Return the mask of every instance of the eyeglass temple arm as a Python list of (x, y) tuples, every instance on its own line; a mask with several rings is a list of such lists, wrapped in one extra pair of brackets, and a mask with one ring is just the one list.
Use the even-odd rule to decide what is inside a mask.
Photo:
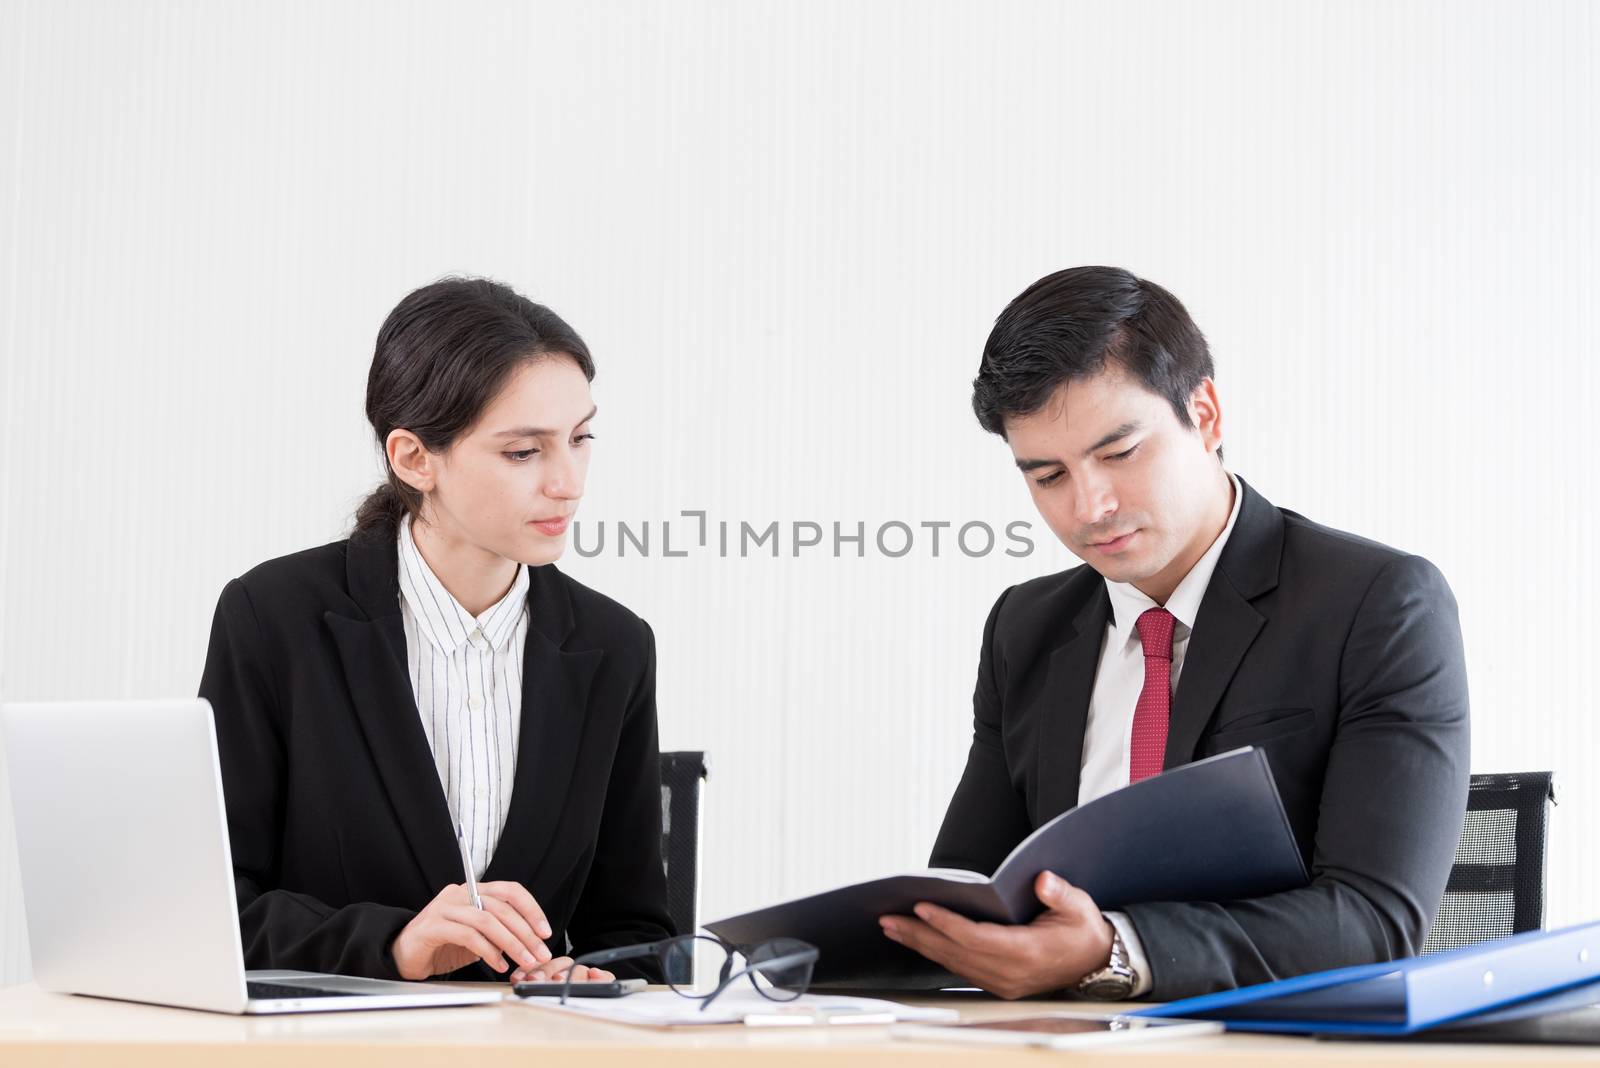
[(580, 965), (589, 966), (608, 963), (623, 959), (653, 954), (662, 943), (658, 942), (637, 944), (592, 952), (581, 955), (574, 960), (574, 967)]

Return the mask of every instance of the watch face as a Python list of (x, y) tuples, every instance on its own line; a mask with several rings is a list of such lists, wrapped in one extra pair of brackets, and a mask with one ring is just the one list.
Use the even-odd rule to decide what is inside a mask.
[(1094, 979), (1080, 988), (1080, 992), (1085, 996), (1097, 1000), (1125, 1000), (1131, 993), (1133, 986), (1130, 979), (1122, 976), (1111, 975)]

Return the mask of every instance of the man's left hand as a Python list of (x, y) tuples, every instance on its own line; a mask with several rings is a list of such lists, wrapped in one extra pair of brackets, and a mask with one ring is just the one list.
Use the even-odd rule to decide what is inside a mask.
[(928, 902), (915, 905), (916, 917), (882, 916), (880, 922), (886, 936), (992, 993), (1008, 1000), (1070, 987), (1084, 976), (1105, 966), (1109, 961), (1114, 931), (1088, 894), (1047, 870), (1036, 877), (1035, 892), (1047, 910), (1028, 925), (1013, 926), (973, 921)]

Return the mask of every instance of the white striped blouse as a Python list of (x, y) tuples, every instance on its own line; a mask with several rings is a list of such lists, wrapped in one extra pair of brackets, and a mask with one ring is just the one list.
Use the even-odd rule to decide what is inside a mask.
[(411, 686), (453, 821), (461, 825), (476, 876), (482, 876), (494, 852), (506, 820), (514, 779), (521, 721), (523, 653), (529, 618), (526, 603), (529, 581), (527, 567), (519, 565), (513, 585), (501, 600), (475, 618), (451, 595), (428, 566), (413, 541), (409, 516), (399, 528), (399, 587)]

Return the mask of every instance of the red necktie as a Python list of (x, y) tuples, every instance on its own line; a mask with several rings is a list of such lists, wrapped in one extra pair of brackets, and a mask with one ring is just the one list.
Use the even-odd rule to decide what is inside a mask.
[(1162, 772), (1169, 723), (1172, 650), (1175, 617), (1164, 608), (1151, 608), (1142, 613), (1136, 622), (1144, 654), (1144, 682), (1135, 710), (1131, 737), (1130, 784)]

